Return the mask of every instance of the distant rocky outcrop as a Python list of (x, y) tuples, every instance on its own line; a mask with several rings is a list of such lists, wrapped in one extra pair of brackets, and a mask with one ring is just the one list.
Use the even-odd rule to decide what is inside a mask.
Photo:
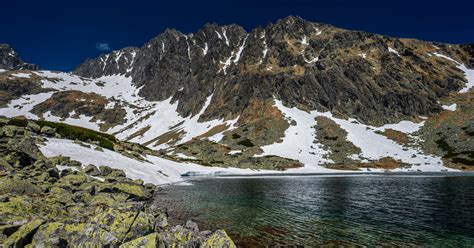
[(92, 78), (98, 78), (102, 76), (114, 75), (121, 74), (125, 74), (127, 75), (131, 72), (133, 64), (134, 64), (136, 55), (139, 49), (134, 47), (128, 47), (113, 52), (109, 54), (101, 54), (98, 58), (94, 59), (88, 59), (81, 65), (75, 69), (74, 73), (81, 76)]
[(6, 44), (0, 44), (0, 69), (7, 70), (37, 70), (40, 68), (36, 65), (24, 62), (20, 57), (18, 53), (16, 53), (10, 45)]
[(474, 68), (474, 43), (469, 43), (471, 44), (465, 44), (461, 45), (462, 49), (468, 54), (466, 61), (467, 65), (471, 68)]

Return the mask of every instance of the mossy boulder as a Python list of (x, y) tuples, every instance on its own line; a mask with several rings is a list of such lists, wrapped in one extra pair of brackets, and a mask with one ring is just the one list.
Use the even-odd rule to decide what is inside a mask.
[(38, 194), (42, 192), (41, 188), (35, 185), (30, 181), (32, 180), (24, 179), (14, 179), (8, 178), (10, 179), (0, 179), (0, 195), (8, 194), (25, 195), (31, 195)]
[(75, 223), (67, 224), (59, 222), (51, 222), (45, 224), (41, 226), (33, 236), (31, 245), (34, 247), (66, 247), (68, 243), (68, 239), (71, 237), (78, 236), (85, 231), (86, 224), (82, 223)]
[(90, 164), (86, 166), (83, 171), (87, 174), (93, 176), (99, 176), (101, 174), (99, 170), (95, 165)]
[(41, 129), (41, 128), (36, 122), (32, 121), (28, 121), (27, 126), (27, 128), (33, 132), (38, 133), (40, 133)]
[(16, 136), (17, 135), (23, 135), (25, 131), (24, 128), (16, 126), (11, 125), (2, 126), (0, 130), (3, 136), (11, 138)]
[(99, 169), (102, 176), (106, 176), (110, 174), (113, 170), (111, 167), (103, 165), (102, 165), (98, 167), (100, 168)]
[(58, 182), (60, 184), (64, 186), (70, 186), (74, 187), (79, 186), (88, 180), (85, 174), (81, 173), (72, 173), (61, 178)]
[(95, 217), (90, 221), (96, 224), (111, 234), (119, 240), (124, 240), (130, 229), (132, 225), (137, 217), (142, 206), (138, 204), (123, 204), (123, 205), (111, 207), (104, 210), (100, 209), (97, 209), (97, 213)]
[(130, 198), (133, 198), (139, 200), (148, 199), (151, 197), (151, 193), (146, 190), (143, 186), (130, 182), (115, 182), (113, 183), (104, 183), (99, 186), (98, 191), (98, 192), (119, 193), (124, 193), (130, 195)]
[(56, 133), (56, 129), (48, 126), (43, 126), (40, 131), (41, 134), (48, 136), (52, 136)]
[(133, 223), (130, 227), (129, 231), (125, 237), (124, 240), (132, 240), (137, 238), (148, 234), (154, 231), (155, 222), (155, 218), (152, 214), (141, 211), (140, 211), (138, 215), (136, 217)]

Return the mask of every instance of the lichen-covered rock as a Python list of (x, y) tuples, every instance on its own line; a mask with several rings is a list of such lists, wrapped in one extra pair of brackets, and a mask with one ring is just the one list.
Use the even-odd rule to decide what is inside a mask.
[(68, 243), (68, 239), (74, 236), (78, 236), (85, 231), (85, 224), (81, 223), (77, 223), (67, 224), (59, 222), (51, 222), (45, 224), (41, 226), (33, 236), (31, 244), (35, 247), (66, 247)]
[(38, 219), (30, 222), (22, 226), (15, 232), (6, 239), (5, 238), (4, 244), (3, 242), (4, 247), (23, 247), (29, 243), (29, 241), (32, 237), (36, 231), (45, 221), (40, 219)]
[[(167, 247), (171, 245), (193, 247), (197, 247), (209, 237), (209, 233), (201, 232), (195, 223), (189, 221), (185, 226), (169, 227), (167, 214), (160, 209), (159, 202), (149, 201), (156, 186), (127, 178), (123, 171), (103, 166), (100, 170), (91, 164), (82, 170), (81, 163), (62, 156), (46, 158), (40, 152), (36, 152), (36, 142), (40, 142), (43, 134), (31, 135), (31, 131), (25, 131), (23, 127), (11, 128), (7, 123), (3, 127), (7, 126), (7, 134), (13, 137), (0, 137), (0, 180), (0, 247), (119, 247), (122, 243), (124, 247), (158, 247), (158, 237), (162, 237), (161, 244)], [(106, 173), (105, 181), (90, 175), (101, 176)], [(70, 168), (58, 171), (59, 165)]]
[(52, 136), (54, 135), (56, 131), (55, 128), (54, 128), (47, 126), (43, 126), (40, 131), (40, 133), (48, 136)]
[(42, 192), (41, 188), (33, 184), (30, 180), (24, 179), (25, 180), (17, 179), (11, 179), (3, 178), (1, 179), (0, 180), (0, 195), (8, 194), (25, 195), (31, 195), (38, 194)]
[(120, 244), (120, 248), (154, 248), (158, 247), (158, 235), (157, 233), (153, 233), (148, 235), (147, 235), (133, 240), (128, 242), (121, 245)]
[(130, 182), (116, 182), (112, 183), (104, 183), (99, 186), (98, 191), (99, 192), (116, 192), (114, 193), (120, 192), (128, 194), (132, 198), (138, 199), (141, 200), (148, 199), (152, 196), (151, 195), (143, 186)]
[(36, 133), (39, 133), (41, 130), (41, 128), (36, 122), (32, 121), (28, 121), (27, 126), (28, 129)]
[(161, 231), (165, 230), (169, 228), (168, 217), (166, 213), (161, 213), (156, 217), (155, 224), (155, 230), (160, 231)]
[(90, 221), (96, 224), (108, 232), (119, 240), (124, 240), (135, 220), (139, 214), (142, 205), (138, 204), (124, 204), (119, 206), (113, 206), (104, 210), (100, 209), (97, 209), (97, 213), (95, 217)]
[[(158, 235), (158, 243), (159, 241), (158, 247), (199, 247), (209, 237), (202, 232), (198, 232), (197, 227), (193, 224), (188, 222), (188, 225), (184, 226), (179, 225), (175, 226), (170, 229), (165, 231), (161, 231)], [(213, 244), (217, 242), (212, 241)], [(218, 245), (214, 247), (219, 247)]]
[(122, 170), (116, 169), (112, 169), (112, 170), (105, 178), (106, 181), (110, 182), (114, 182), (119, 180), (123, 181), (127, 181), (126, 175), (124, 171)]
[(4, 126), (0, 129), (3, 135), (3, 136), (8, 137), (15, 137), (16, 135), (20, 135), (24, 134), (24, 130), (23, 128), (11, 125), (7, 125), (5, 126)]
[(84, 173), (73, 173), (60, 178), (61, 179), (57, 182), (59, 183), (63, 186), (67, 186), (72, 187), (79, 186), (88, 180)]
[(232, 248), (236, 247), (234, 243), (230, 237), (229, 237), (225, 231), (221, 230), (218, 230), (213, 234), (203, 243), (201, 247), (206, 248), (220, 247), (223, 248)]
[(83, 171), (87, 174), (93, 176), (97, 176), (101, 174), (99, 170), (95, 165), (90, 164), (86, 166)]
[(102, 165), (98, 167), (100, 168), (99, 169), (100, 171), (102, 176), (106, 176), (110, 174), (113, 170), (111, 167), (103, 165)]
[(151, 214), (141, 211), (140, 211), (138, 215), (136, 217), (127, 234), (124, 239), (125, 241), (132, 240), (137, 238), (148, 234), (154, 231), (155, 219), (155, 217)]

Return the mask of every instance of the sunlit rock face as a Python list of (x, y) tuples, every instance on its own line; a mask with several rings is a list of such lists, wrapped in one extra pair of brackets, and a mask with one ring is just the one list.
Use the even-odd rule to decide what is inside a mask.
[(357, 31), (345, 30), (329, 25), (310, 22), (298, 17), (291, 16), (263, 27), (259, 27), (248, 32), (238, 25), (226, 25), (208, 24), (194, 33), (185, 34), (173, 29), (168, 29), (139, 48), (126, 48), (87, 61), (76, 69), (75, 73), (82, 76), (96, 78), (107, 75), (118, 74), (130, 75), (134, 84), (141, 88), (139, 95), (153, 101), (162, 101), (172, 97), (173, 101), (177, 101), (179, 114), (186, 116), (198, 113), (208, 96), (214, 92), (211, 106), (207, 109), (205, 118), (226, 118), (235, 117), (247, 107), (253, 99), (272, 99), (275, 95), (289, 105), (336, 113), (357, 118), (367, 123), (380, 124), (396, 121), (416, 115), (427, 115), (441, 110), (436, 99), (462, 88), (465, 82), (461, 72), (441, 58), (432, 55), (436, 53), (446, 54), (463, 63), (469, 64), (472, 57), (472, 46), (463, 46), (440, 44), (409, 39), (402, 39)]

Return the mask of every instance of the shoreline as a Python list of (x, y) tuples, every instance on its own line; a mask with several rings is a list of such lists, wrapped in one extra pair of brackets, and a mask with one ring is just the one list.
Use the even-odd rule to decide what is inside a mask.
[(182, 183), (195, 180), (210, 179), (235, 179), (258, 178), (263, 178), (302, 177), (353, 177), (372, 176), (395, 177), (474, 177), (474, 172), (457, 171), (437, 172), (372, 172), (362, 171), (360, 172), (319, 173), (267, 173), (245, 174), (224, 174), (210, 175), (186, 176), (182, 177), (184, 181), (167, 184), (165, 185), (178, 185)]

